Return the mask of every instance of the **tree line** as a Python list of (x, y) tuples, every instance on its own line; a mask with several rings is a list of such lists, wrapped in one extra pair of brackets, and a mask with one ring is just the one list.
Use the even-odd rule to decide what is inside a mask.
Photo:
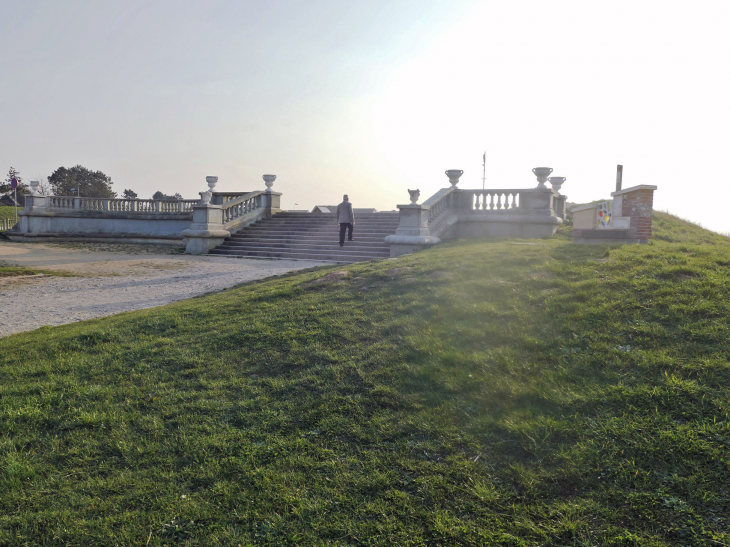
[[(116, 198), (117, 194), (112, 188), (113, 183), (110, 177), (100, 171), (94, 171), (80, 165), (68, 168), (60, 167), (44, 180), (40, 180), (40, 193), (45, 195), (90, 197), (101, 198)], [(0, 183), (0, 195), (11, 192), (11, 181), (14, 177), (18, 181), (17, 194), (19, 205), (24, 205), (25, 195), (31, 192), (29, 185), (24, 182), (19, 172), (10, 166), (6, 179)], [(180, 193), (169, 195), (157, 190), (152, 196), (152, 199), (164, 201), (175, 201), (183, 198)], [(122, 197), (126, 199), (138, 199), (138, 194), (130, 189), (125, 189), (122, 193)]]

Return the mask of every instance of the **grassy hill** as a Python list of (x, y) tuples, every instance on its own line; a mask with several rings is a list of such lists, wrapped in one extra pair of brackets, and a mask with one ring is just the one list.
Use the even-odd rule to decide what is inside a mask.
[(647, 246), (573, 246), (565, 229), (550, 241), (456, 241), (400, 259), (306, 271), (159, 308), (0, 338), (0, 545), (684, 545), (730, 545), (730, 240), (664, 214), (655, 215), (655, 239)]

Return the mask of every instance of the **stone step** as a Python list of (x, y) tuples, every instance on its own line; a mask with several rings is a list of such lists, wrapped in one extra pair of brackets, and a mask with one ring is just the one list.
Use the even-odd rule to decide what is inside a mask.
[(279, 213), (270, 219), (266, 219), (244, 228), (233, 234), (210, 253), (218, 255), (242, 256), (304, 260), (315, 260), (346, 263), (386, 258), (390, 256), (389, 246), (384, 242), (384, 237), (395, 233), (399, 220), (399, 213), (356, 214), (356, 222), (353, 232), (354, 242), (346, 241), (345, 247), (339, 248), (339, 235), (340, 227), (334, 220), (334, 214), (298, 213)]
[(282, 250), (246, 250), (224, 251), (218, 248), (210, 250), (210, 254), (233, 256), (288, 259), (307, 260), (315, 260), (331, 262), (341, 262), (348, 263), (365, 261), (377, 259), (388, 258), (389, 254), (375, 256), (355, 253), (348, 254), (337, 252), (323, 252), (319, 253), (297, 252)]
[[(230, 241), (246, 243), (265, 242), (288, 243), (304, 242), (311, 243), (329, 243), (333, 242), (337, 243), (339, 241), (337, 236), (324, 236), (303, 234), (298, 236), (259, 236), (249, 234), (245, 235), (233, 235), (225, 241)], [(354, 241), (361, 244), (376, 245), (384, 246), (384, 238), (379, 236), (369, 237), (359, 235), (354, 237)]]
[[(317, 219), (295, 218), (285, 219), (275, 217), (262, 221), (270, 224), (281, 223), (317, 224), (331, 225), (336, 226), (339, 224), (334, 219)], [(399, 221), (396, 217), (396, 219), (356, 219), (356, 225), (359, 224), (371, 225), (380, 224), (397, 225)]]
[(290, 247), (258, 246), (241, 246), (227, 247), (223, 245), (215, 248), (239, 251), (255, 251), (284, 252), (289, 251), (294, 252), (311, 254), (330, 253), (336, 252), (338, 253), (374, 256), (384, 256), (389, 255), (389, 249), (373, 249), (353, 247), (346, 245), (341, 248), (337, 245), (331, 247), (327, 246), (315, 247), (302, 246)]
[[(293, 249), (306, 250), (335, 250), (339, 249), (339, 242), (315, 244), (309, 242), (293, 243), (287, 243), (271, 241), (257, 242), (248, 242), (226, 241), (218, 247), (229, 249), (239, 249), (248, 248), (252, 249), (261, 248)], [(356, 249), (365, 252), (389, 252), (389, 247), (383, 244), (374, 244), (369, 245), (356, 242), (345, 241), (345, 246), (349, 249)]]
[[(244, 231), (252, 233), (259, 232), (273, 233), (288, 232), (300, 233), (305, 230), (310, 233), (334, 233), (339, 234), (339, 227), (334, 227), (292, 226), (288, 225), (272, 226), (261, 224), (252, 225), (242, 229), (236, 233), (241, 233)], [(378, 234), (382, 233), (387, 235), (395, 233), (395, 228), (391, 229), (387, 228), (378, 228), (360, 229), (356, 226), (353, 230), (353, 233), (374, 234)]]
[[(310, 218), (334, 218), (335, 213), (319, 213), (297, 212), (282, 212), (276, 214), (273, 218), (295, 218), (299, 217)], [(378, 218), (399, 217), (399, 211), (394, 212), (387, 212), (365, 213), (356, 213), (356, 219), (365, 218)]]

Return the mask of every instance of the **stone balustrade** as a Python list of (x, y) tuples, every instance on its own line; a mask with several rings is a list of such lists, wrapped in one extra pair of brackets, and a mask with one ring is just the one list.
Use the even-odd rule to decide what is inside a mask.
[(66, 196), (32, 196), (26, 196), (31, 202), (30, 207), (43, 208), (42, 200), (47, 200), (47, 210), (114, 212), (133, 213), (173, 213), (192, 212), (192, 206), (200, 200), (176, 200), (172, 201), (152, 200), (78, 197)]
[(257, 191), (246, 194), (234, 199), (229, 200), (224, 203), (222, 207), (223, 216), (222, 221), (224, 225), (231, 223), (251, 212), (261, 208), (264, 201), (263, 197), (264, 191)]
[(520, 190), (508, 189), (510, 190), (494, 189), (480, 190), (464, 191), (464, 195), (465, 209), (472, 211), (515, 211), (519, 208), (520, 198)]
[(20, 241), (57, 241), (61, 240), (114, 241), (185, 244), (188, 252), (205, 253), (229, 236), (232, 231), (278, 212), (281, 194), (270, 190), (273, 175), (266, 175), (267, 190), (251, 192), (212, 192), (218, 177), (207, 177), (209, 190), (201, 193), (201, 199), (168, 201), (139, 199), (122, 199), (64, 196), (46, 196), (35, 193), (26, 196), (25, 209), (19, 213), (20, 220), (17, 226), (7, 234), (12, 239)]
[[(447, 175), (452, 186), (439, 191), (422, 204), (397, 205), (401, 216), (396, 234), (384, 238), (391, 248), (391, 256), (397, 256), (432, 245), (444, 240), (462, 237), (504, 237), (541, 238), (553, 235), (558, 225), (563, 222), (566, 197), (555, 190), (544, 186), (543, 173), (538, 176), (540, 183), (537, 188), (515, 189), (458, 189), (456, 185), (462, 172), (458, 170), (448, 170)], [(417, 191), (410, 190), (413, 196)]]
[(16, 222), (14, 219), (0, 219), (0, 231), (4, 231), (9, 230), (15, 226)]
[[(240, 195), (226, 195), (228, 199), (216, 200), (214, 194), (209, 203), (205, 203), (205, 196), (201, 193), (203, 199), (193, 207), (193, 221), (188, 229), (184, 230), (182, 234), (186, 242), (186, 253), (193, 254), (205, 254), (222, 243), (230, 236), (232, 232), (258, 221), (270, 217), (280, 211), (280, 193), (271, 191), (275, 175), (264, 175), (267, 189), (263, 191), (255, 191)], [(208, 183), (211, 189), (216, 185), (217, 177), (207, 177)]]

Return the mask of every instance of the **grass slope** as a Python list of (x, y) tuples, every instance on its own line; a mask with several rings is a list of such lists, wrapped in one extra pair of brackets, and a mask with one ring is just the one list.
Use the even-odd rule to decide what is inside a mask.
[[(10, 219), (15, 220), (15, 208), (11, 206), (0, 205), (0, 219)], [(21, 211), (24, 209), (20, 206), (17, 211)]]
[[(400, 259), (299, 273), (168, 306), (12, 336), (0, 340), (0, 545), (730, 545), (730, 399), (729, 331), (730, 243), (726, 239), (664, 214), (656, 214), (654, 242), (641, 247), (573, 246), (566, 230), (549, 241), (456, 241)], [(347, 269), (350, 275), (335, 282), (304, 285), (328, 272)]]

